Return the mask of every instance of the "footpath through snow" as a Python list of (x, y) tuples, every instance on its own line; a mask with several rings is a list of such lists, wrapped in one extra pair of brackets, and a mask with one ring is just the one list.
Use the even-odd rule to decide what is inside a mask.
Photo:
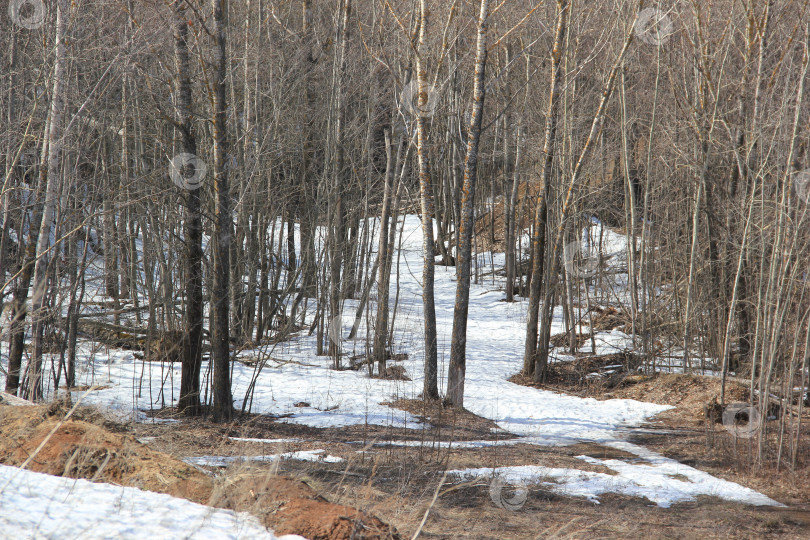
[[(506, 380), (521, 369), (525, 330), (526, 302), (505, 303), (500, 281), (494, 285), (488, 276), (480, 285), (471, 285), (468, 329), (465, 407), (475, 414), (495, 421), (500, 428), (521, 437), (519, 441), (488, 442), (478, 441), (460, 442), (469, 445), (510, 444), (565, 445), (588, 441), (620, 448), (638, 456), (633, 460), (596, 460), (616, 473), (602, 476), (573, 469), (548, 469), (535, 464), (514, 468), (453, 471), (457, 476), (500, 475), (529, 484), (554, 479), (554, 489), (564, 494), (585, 496), (597, 501), (598, 494), (610, 492), (644, 496), (661, 506), (694, 499), (698, 495), (712, 495), (749, 504), (768, 505), (780, 504), (752, 490), (724, 481), (624, 441), (625, 432), (670, 407), (625, 399), (598, 401), (520, 386)], [(317, 427), (372, 424), (419, 428), (416, 417), (381, 404), (399, 398), (417, 398), (423, 386), (421, 275), (422, 270), (420, 221), (416, 215), (405, 217), (401, 250), (394, 260), (399, 266), (399, 279), (392, 275), (391, 308), (398, 297), (394, 352), (409, 354), (402, 364), (413, 381), (391, 381), (367, 378), (364, 371), (334, 371), (329, 358), (316, 356), (315, 337), (298, 336), (288, 342), (240, 353), (240, 357), (269, 360), (258, 375), (255, 367), (236, 362), (233, 371), (233, 394), (239, 409), (255, 376), (255, 389), (247, 404), (253, 413), (289, 416), (283, 421)], [(107, 354), (93, 353), (87, 343), (80, 352), (83, 363), (77, 375), (77, 384), (100, 385), (105, 388), (85, 394), (83, 400), (121, 418), (146, 419), (143, 411), (175, 404), (179, 391), (180, 365), (144, 364), (127, 351), (111, 351)], [(449, 352), (455, 294), (454, 268), (436, 267), (435, 289), (440, 385), (443, 390)], [(622, 349), (630, 337), (615, 330), (597, 334), (597, 354), (603, 354)], [(367, 326), (364, 318), (359, 324), (357, 341), (343, 341), (344, 350), (362, 352)], [(344, 337), (354, 322), (355, 301), (344, 304)], [(605, 229), (606, 245), (617, 252), (622, 249), (624, 238)], [(552, 334), (563, 332), (562, 313), (557, 309)], [(496, 254), (493, 261), (486, 257), (487, 268), (503, 266), (503, 255)]]

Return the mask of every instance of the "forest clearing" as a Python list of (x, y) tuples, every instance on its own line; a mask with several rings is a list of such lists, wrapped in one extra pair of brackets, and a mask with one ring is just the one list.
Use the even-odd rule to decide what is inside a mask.
[(10, 0), (0, 12), (0, 172), (0, 536), (14, 538), (256, 538), (299, 540), (458, 538), (807, 538), (810, 534), (810, 301), (808, 297), (810, 178), (810, 108), (804, 95), (810, 61), (810, 1), (618, 1), (605, 5), (579, 1), (356, 0), (316, 3), (306, 0)]

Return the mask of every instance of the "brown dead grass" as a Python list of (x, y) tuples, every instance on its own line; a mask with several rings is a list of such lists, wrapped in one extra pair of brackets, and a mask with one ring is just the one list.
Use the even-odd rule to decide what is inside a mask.
[(594, 306), (592, 318), (594, 331), (609, 331), (618, 328), (624, 328), (631, 324), (631, 318), (627, 313), (620, 311), (616, 308), (611, 306), (605, 307)]
[[(624, 398), (642, 401), (652, 401), (656, 403), (674, 406), (676, 408), (659, 415), (659, 419), (674, 418), (687, 421), (693, 426), (705, 424), (706, 418), (706, 406), (715, 401), (720, 401), (721, 383), (720, 378), (688, 374), (658, 374), (651, 376), (635, 376), (621, 386), (601, 395), (602, 398)], [(736, 380), (727, 380), (724, 399), (727, 403), (748, 401), (749, 391), (746, 386)]]
[[(582, 384), (571, 377), (555, 379), (554, 390), (565, 391), (602, 400), (616, 398), (631, 399), (674, 406), (656, 416), (654, 422), (630, 437), (630, 441), (721, 478), (755, 489), (778, 501), (787, 504), (789, 508), (747, 509), (740, 513), (742, 520), (758, 515), (755, 522), (743, 521), (724, 535), (732, 537), (752, 537), (762, 533), (768, 537), (810, 537), (810, 506), (806, 495), (810, 490), (810, 437), (803, 426), (801, 438), (796, 443), (796, 466), (791, 465), (791, 457), (787, 450), (780, 456), (774, 449), (778, 448), (779, 422), (768, 422), (763, 456), (758, 460), (758, 440), (737, 438), (723, 427), (711, 413), (713, 405), (720, 401), (721, 383), (720, 378), (690, 374), (659, 374), (652, 375), (633, 374), (625, 376), (616, 387), (609, 388), (601, 381)], [(726, 382), (725, 403), (749, 401), (749, 390), (744, 382), (731, 378)], [(576, 361), (556, 364), (557, 369), (575, 371)], [(516, 383), (537, 386), (521, 374), (510, 379)], [(806, 411), (802, 420), (804, 426), (810, 424), (810, 415)], [(714, 503), (720, 512), (728, 503)]]
[[(720, 401), (721, 383), (720, 378), (690, 374), (670, 374), (660, 373), (646, 375), (635, 372), (639, 358), (623, 353), (608, 355), (578, 357), (572, 361), (556, 362), (549, 365), (547, 383), (537, 384), (531, 378), (519, 373), (510, 377), (509, 382), (526, 386), (551, 389), (599, 399), (631, 399), (673, 406), (674, 409), (658, 414), (658, 420), (677, 419), (682, 426), (697, 427), (704, 425), (707, 418), (707, 408)], [(730, 377), (726, 382), (725, 403), (748, 402), (749, 391), (746, 385)], [(600, 372), (609, 366), (621, 366), (614, 375), (600, 378), (586, 378), (590, 374)]]
[(134, 487), (181, 497), (198, 503), (254, 513), (266, 526), (281, 534), (298, 534), (314, 540), (394, 540), (400, 538), (396, 530), (375, 517), (348, 506), (331, 503), (301, 481), (280, 476), (266, 470), (261, 473), (246, 473), (244, 467), (230, 471), (236, 473), (216, 479), (168, 454), (154, 450), (139, 442), (131, 435), (112, 431), (101, 416), (91, 408), (78, 408), (74, 418), (64, 420), (67, 408), (57, 402), (51, 405), (22, 407), (0, 406), (0, 464), (21, 466), (30, 458), (26, 467), (35, 472)]
[[(269, 452), (266, 445), (231, 441), (230, 437), (280, 438), (293, 437), (304, 439), (282, 450), (322, 448), (347, 460), (342, 464), (313, 463), (289, 460), (272, 464), (234, 465), (213, 481), (210, 504), (253, 513), (279, 534), (296, 533), (313, 539), (354, 538), (399, 538), (389, 524), (411, 536), (430, 507), (430, 511), (420, 538), (475, 539), (543, 538), (810, 538), (810, 509), (806, 497), (810, 483), (805, 469), (755, 472), (735, 466), (729, 457), (745, 448), (729, 446), (725, 430), (699, 429), (698, 405), (716, 389), (713, 385), (686, 376), (639, 377), (609, 392), (595, 388), (585, 390), (598, 398), (631, 397), (676, 405), (671, 421), (661, 418), (630, 440), (685, 463), (757, 490), (791, 506), (783, 509), (750, 507), (708, 497), (662, 509), (643, 499), (605, 494), (598, 505), (583, 499), (558, 495), (541, 485), (531, 486), (526, 504), (516, 513), (499, 508), (491, 501), (487, 481), (458, 483), (441, 477), (445, 469), (533, 464), (609, 472), (602, 467), (592, 469), (576, 456), (587, 455), (602, 459), (633, 459), (630, 454), (591, 442), (560, 448), (520, 444), (471, 449), (431, 449), (432, 440), (505, 439), (509, 434), (491, 432), (495, 424), (469, 413), (412, 400), (395, 403), (430, 422), (431, 427), (416, 424), (415, 429), (363, 426), (321, 429), (281, 423), (270, 417), (249, 416), (227, 425), (214, 424), (203, 419), (185, 419), (175, 424), (137, 424), (126, 428), (136, 435), (154, 437), (148, 446), (184, 456), (207, 454), (246, 455)], [(358, 445), (361, 433), (369, 443), (378, 440), (424, 440), (426, 448)], [(99, 419), (81, 414), (77, 421), (96, 423)], [(430, 504), (438, 485), (440, 494), (434, 505)], [(112, 433), (120, 437), (132, 437), (128, 434)]]
[[(430, 506), (430, 512), (420, 538), (433, 539), (586, 538), (810, 538), (810, 513), (797, 497), (807, 485), (801, 482), (791, 492), (784, 471), (776, 482), (736, 470), (707, 447), (704, 430), (674, 430), (670, 424), (650, 426), (644, 440), (634, 437), (634, 441), (719, 477), (738, 482), (791, 505), (789, 509), (757, 508), (708, 497), (662, 509), (643, 499), (607, 494), (600, 496), (598, 505), (580, 498), (560, 496), (541, 485), (531, 486), (526, 504), (514, 513), (497, 507), (490, 498), (487, 481), (462, 483), (446, 478), (436, 502), (431, 508), (431, 501), (445, 469), (510, 466), (527, 464), (608, 472), (604, 467), (594, 468), (575, 456), (587, 455), (601, 459), (634, 459), (632, 455), (591, 442), (565, 447), (540, 447), (522, 444), (471, 449), (434, 448), (432, 437), (444, 440), (502, 439), (510, 435), (490, 432), (490, 421), (470, 416), (461, 421), (457, 413), (454, 432), (450, 409), (441, 409), (437, 402), (424, 406), (420, 400), (397, 403), (420, 416), (443, 425), (441, 430), (420, 425), (407, 429), (378, 426), (356, 426), (323, 429), (280, 423), (268, 417), (252, 416), (225, 427), (196, 419), (177, 424), (133, 425), (140, 435), (156, 436), (150, 446), (169, 448), (187, 455), (268, 453), (268, 449), (260, 444), (226, 442), (229, 436), (264, 438), (298, 437), (305, 441), (285, 446), (283, 451), (322, 448), (347, 460), (340, 464), (315, 463), (287, 460), (271, 465), (261, 464), (243, 472), (248, 475), (277, 474), (298, 478), (334, 503), (358, 509), (396, 527), (405, 537), (413, 534)], [(367, 441), (422, 440), (424, 445), (404, 447), (354, 444), (364, 432)], [(268, 516), (276, 507), (270, 497), (256, 496), (255, 501)], [(225, 478), (239, 476), (239, 470), (225, 472)]]
[[(100, 425), (103, 421), (90, 410), (85, 410), (75, 419), (66, 420), (57, 428), (66, 411), (62, 406), (13, 407), (2, 406), (0, 410), (0, 463), (20, 467), (48, 437), (47, 442), (26, 466), (30, 470), (48, 474), (124, 485), (168, 494), (201, 503), (208, 500), (212, 487), (212, 481), (208, 476), (176, 458), (152, 450), (125, 434), (114, 433)], [(54, 427), (56, 431), (48, 438)]]
[[(491, 251), (504, 252), (505, 247), (504, 204), (503, 197), (494, 204), (495, 220), (494, 226), (495, 236), (495, 242), (492, 241), (492, 205), (487, 205), (485, 213), (478, 216), (475, 223), (475, 232), (477, 239), (477, 244), (476, 248), (479, 253)], [(528, 196), (533, 202), (538, 196), (541, 186), (537, 183), (522, 182), (519, 186), (518, 195), (518, 216), (523, 218), (519, 229), (527, 229), (531, 224), (534, 213), (534, 202), (528, 203), (524, 212), (520, 213), (520, 207)]]
[(312, 540), (332, 540), (355, 539), (359, 540), (394, 539), (401, 538), (395, 529), (377, 518), (345, 505), (331, 503), (317, 493), (313, 488), (301, 481), (292, 478), (269, 475), (258, 467), (255, 471), (248, 469), (227, 477), (215, 489), (212, 499), (213, 506), (233, 509), (239, 511), (249, 511), (260, 519), (264, 525), (271, 528), (278, 534), (297, 534)]
[(385, 405), (411, 413), (422, 421), (430, 424), (432, 430), (442, 430), (446, 435), (438, 440), (457, 440), (474, 438), (486, 440), (492, 439), (515, 438), (510, 433), (504, 437), (503, 432), (494, 421), (482, 417), (463, 409), (445, 406), (440, 400), (427, 401), (419, 399), (400, 399), (386, 404)]

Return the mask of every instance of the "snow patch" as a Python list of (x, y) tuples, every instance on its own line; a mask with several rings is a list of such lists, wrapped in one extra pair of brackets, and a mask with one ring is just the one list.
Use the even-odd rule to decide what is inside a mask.
[(132, 488), (52, 476), (0, 465), (0, 530), (4, 538), (80, 538), (84, 539), (139, 538), (183, 539), (193, 537), (211, 539), (235, 539), (300, 540), (301, 536), (287, 535), (278, 537), (261, 525), (257, 518), (250, 514), (209, 507), (171, 496)]
[(279, 454), (251, 456), (201, 456), (184, 458), (183, 461), (189, 464), (200, 466), (219, 467), (226, 467), (234, 463), (253, 462), (273, 462), (286, 459), (326, 463), (338, 463), (345, 460), (337, 456), (327, 455), (322, 455), (325, 451), (322, 449), (283, 453)]

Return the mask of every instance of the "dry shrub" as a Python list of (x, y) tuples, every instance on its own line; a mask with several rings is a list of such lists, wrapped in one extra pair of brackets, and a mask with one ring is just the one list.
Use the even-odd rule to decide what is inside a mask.
[(214, 506), (241, 511), (248, 511), (257, 516), (265, 526), (271, 528), (278, 534), (297, 534), (313, 540), (341, 540), (346, 539), (369, 540), (396, 540), (400, 538), (396, 530), (375, 517), (348, 506), (332, 503), (320, 496), (309, 486), (300, 480), (277, 476), (271, 473), (246, 468), (240, 472), (229, 475), (215, 487), (211, 502)]
[[(704, 422), (706, 418), (707, 406), (715, 400), (719, 401), (721, 383), (720, 378), (689, 374), (658, 374), (639, 381), (635, 384), (616, 389), (610, 393), (610, 397), (636, 399), (642, 401), (651, 401), (676, 407), (681, 417), (700, 423)], [(727, 380), (725, 395), (725, 403), (748, 401), (749, 391), (747, 387), (741, 383), (733, 380)]]

